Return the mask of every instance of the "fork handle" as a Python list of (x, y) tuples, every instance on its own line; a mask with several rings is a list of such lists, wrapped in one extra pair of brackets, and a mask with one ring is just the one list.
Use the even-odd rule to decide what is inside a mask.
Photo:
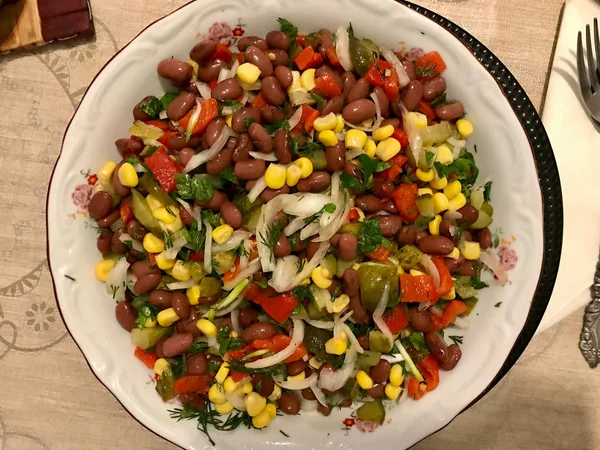
[(600, 260), (596, 266), (596, 270), (591, 290), (591, 295), (592, 299), (585, 310), (582, 331), (580, 337), (579, 347), (584, 358), (588, 363), (591, 368), (596, 368), (600, 361)]

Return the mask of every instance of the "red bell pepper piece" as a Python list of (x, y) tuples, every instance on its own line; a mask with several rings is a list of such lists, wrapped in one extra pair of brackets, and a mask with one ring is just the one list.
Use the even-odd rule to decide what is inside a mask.
[(255, 303), (262, 307), (265, 312), (279, 323), (285, 322), (289, 317), (292, 312), (298, 305), (298, 300), (290, 293), (285, 293), (270, 297), (275, 291), (269, 288), (261, 292), (261, 289), (256, 285), (252, 284), (246, 292), (245, 297)]
[(342, 91), (338, 84), (335, 81), (331, 75), (326, 73), (315, 80), (316, 87), (326, 95), (330, 97), (333, 97), (341, 95)]
[(428, 102), (421, 100), (418, 104), (417, 109), (418, 109), (424, 114), (428, 117), (429, 121), (431, 121), (435, 120), (436, 116), (435, 110), (430, 106)]
[(151, 120), (144, 122), (147, 125), (153, 126), (158, 128), (162, 130), (163, 131), (168, 131), (169, 129), (168, 125), (165, 121), (157, 119), (155, 120)]
[(315, 54), (314, 50), (312, 46), (307, 46), (295, 57), (294, 61), (297, 67), (301, 70), (308, 68), (312, 61)]
[(401, 146), (401, 149), (406, 149), (409, 143), (408, 135), (407, 134), (403, 129), (397, 128), (393, 132), (392, 137), (400, 142)]
[(127, 224), (133, 217), (133, 209), (131, 204), (127, 203), (122, 203), (120, 207), (120, 216), (124, 224)]
[(313, 129), (315, 120), (319, 117), (320, 114), (319, 111), (309, 106), (310, 105), (302, 104), (302, 115), (299, 124), (296, 126), (301, 127), (304, 125), (305, 132), (309, 133)]
[[(292, 339), (287, 335), (281, 334), (269, 339), (258, 339), (252, 342), (251, 346), (256, 349), (266, 349), (275, 352), (279, 352), (288, 347)], [(291, 356), (285, 359), (284, 362), (288, 363), (300, 360), (307, 354), (307, 349), (302, 343)]]
[(376, 62), (376, 66), (381, 70), (383, 70), (388, 69), (392, 67), (392, 64), (385, 60), (378, 59)]
[(391, 255), (391, 249), (387, 248), (382, 245), (380, 245), (376, 250), (372, 252), (366, 253), (366, 256), (372, 260), (374, 260), (384, 262), (388, 260), (390, 253)]
[(159, 142), (165, 146), (167, 146), (170, 137), (177, 135), (179, 133), (172, 131), (165, 131), (163, 135), (159, 138), (157, 139), (158, 141)]
[(416, 204), (416, 197), (418, 189), (417, 184), (402, 184), (393, 192), (392, 196), (400, 215), (405, 221), (410, 222), (414, 221), (418, 217), (419, 213)]
[(391, 167), (375, 175), (376, 177), (380, 177), (388, 180), (389, 181), (394, 181), (398, 175), (403, 172), (403, 166), (408, 160), (407, 156), (400, 154), (398, 154), (392, 158), (387, 162), (393, 164)]
[(334, 46), (330, 46), (326, 51), (326, 55), (331, 63), (331, 64), (340, 68), (341, 64), (337, 55), (337, 53)]
[(440, 316), (430, 311), (429, 315), (433, 324), (434, 330), (437, 331), (441, 330), (443, 327), (442, 320), (442, 316)]
[(158, 358), (156, 352), (152, 351), (148, 352), (137, 346), (134, 351), (134, 356), (135, 356), (150, 369), (153, 369), (154, 365)]
[(214, 80), (213, 80), (209, 82), (208, 81), (208, 85), (211, 90), (218, 84), (218, 80), (216, 79)]
[[(216, 99), (212, 98), (201, 104), (201, 111), (197, 121), (192, 131), (191, 135), (199, 134), (205, 131), (210, 122), (218, 116), (218, 104)], [(190, 120), (196, 108), (194, 108), (186, 114), (187, 115), (178, 122), (186, 131)]]
[(232, 378), (234, 382), (238, 383), (244, 379), (249, 376), (247, 373), (232, 371), (234, 370), (230, 371), (230, 375)]
[(410, 377), (408, 383), (408, 396), (416, 400), (420, 399), (424, 396), (426, 392), (426, 388), (424, 384), (423, 385), (414, 377)]
[(429, 275), (423, 275), (415, 276), (407, 274), (402, 274), (400, 277), (400, 281), (402, 296), (401, 302), (423, 302), (433, 300), (437, 300), (438, 297), (433, 280)]
[(204, 252), (202, 251), (197, 252), (192, 250), (190, 253), (190, 260), (194, 262), (200, 262), (204, 261)]
[(182, 167), (177, 162), (167, 155), (165, 147), (161, 147), (150, 156), (145, 158), (144, 161), (151, 171), (153, 176), (158, 182), (161, 187), (167, 194), (176, 189), (177, 182), (174, 178), (174, 174), (182, 172)]
[(385, 84), (385, 80), (381, 73), (379, 69), (372, 65), (365, 74), (365, 78), (370, 85), (378, 87), (383, 87)]
[(220, 43), (219, 42), (216, 46), (215, 51), (211, 58), (211, 60), (220, 59), (228, 63), (231, 60), (233, 55), (231, 51), (229, 50), (228, 46)]
[(422, 78), (432, 78), (440, 74), (446, 70), (447, 66), (445, 62), (441, 56), (436, 50), (425, 55), (417, 61), (415, 65), (418, 72), (431, 74)]
[(211, 376), (207, 375), (185, 375), (177, 379), (174, 385), (174, 391), (176, 394), (197, 393), (207, 393), (209, 389), (209, 384), (212, 378)]
[(408, 325), (408, 321), (401, 306), (398, 305), (389, 312), (384, 315), (384, 320), (391, 332), (393, 334), (397, 333), (402, 330)]
[(256, 108), (261, 109), (268, 104), (268, 103), (261, 91), (255, 98), (251, 103), (251, 106)]
[(238, 256), (235, 261), (234, 267), (234, 271), (228, 271), (223, 274), (222, 278), (223, 282), (226, 282), (232, 280), (239, 274), (240, 270), (240, 259)]
[(430, 354), (423, 358), (418, 364), (421, 373), (427, 385), (426, 391), (430, 392), (436, 389), (439, 384), (439, 364), (433, 355)]
[(453, 300), (447, 305), (441, 320), (443, 327), (445, 327), (453, 323), (459, 315), (465, 313), (468, 309), (466, 304), (459, 300)]
[(394, 101), (398, 97), (400, 88), (399, 81), (397, 73), (394, 69), (390, 69), (390, 75), (385, 79), (384, 90), (385, 94), (389, 101)]
[(440, 286), (437, 292), (439, 297), (449, 294), (452, 290), (453, 286), (453, 280), (448, 268), (444, 262), (443, 258), (439, 256), (436, 256), (431, 258), (437, 269), (440, 276)]
[(236, 54), (236, 58), (238, 62), (240, 65), (244, 63), (244, 53), (242, 52)]
[(301, 45), (299, 46), (304, 47), (305, 43), (306, 35), (304, 34), (297, 34), (296, 38), (295, 39), (296, 44)]
[(360, 219), (360, 215), (357, 209), (358, 208), (352, 208), (349, 213), (348, 216), (348, 221), (349, 223), (356, 222)]

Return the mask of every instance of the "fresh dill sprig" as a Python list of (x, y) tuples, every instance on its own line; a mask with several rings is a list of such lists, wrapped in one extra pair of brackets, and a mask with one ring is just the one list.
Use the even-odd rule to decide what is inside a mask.
[(274, 259), (273, 253), (274, 249), (282, 234), (284, 221), (280, 219), (268, 225), (267, 230), (265, 234), (261, 233), (260, 234), (261, 243), (269, 248), (271, 255), (271, 259)]

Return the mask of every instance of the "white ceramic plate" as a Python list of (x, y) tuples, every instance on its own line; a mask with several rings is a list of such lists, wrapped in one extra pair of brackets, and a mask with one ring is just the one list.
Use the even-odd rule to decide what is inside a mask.
[[(154, 390), (149, 371), (134, 357), (128, 335), (114, 319), (114, 302), (94, 276), (94, 265), (101, 258), (96, 249), (96, 232), (89, 228), (74, 202), (84, 201), (87, 190), (82, 172), (96, 173), (105, 161), (119, 158), (113, 141), (128, 134), (132, 107), (149, 93), (159, 96), (169, 87), (156, 75), (157, 62), (169, 56), (187, 60), (190, 48), (210, 31), (211, 36), (229, 40), (231, 31), (240, 24), (247, 35), (263, 35), (277, 27), (276, 17), (287, 17), (304, 32), (326, 27), (333, 30), (352, 21), (356, 34), (395, 49), (419, 47), (440, 52), (449, 66), (445, 75), (450, 95), (463, 101), (476, 130), (469, 143), (477, 145), (476, 159), (481, 171), (481, 180), (491, 175), (493, 182), (494, 228), (501, 228), (519, 257), (517, 268), (510, 273), (511, 284), (503, 288), (495, 287), (483, 291), (462, 346), (463, 358), (455, 370), (442, 373), (440, 387), (417, 402), (408, 400), (388, 413), (386, 424), (372, 433), (343, 429), (342, 421), (349, 416), (349, 410), (334, 411), (328, 419), (317, 413), (304, 413), (299, 417), (280, 417), (263, 431), (239, 429), (232, 434), (212, 433), (219, 449), (256, 449), (284, 445), (299, 449), (316, 448), (406, 448), (444, 426), (485, 391), (500, 371), (526, 323), (542, 270), (544, 239), (542, 195), (531, 146), (523, 127), (494, 79), (463, 43), (448, 31), (454, 25), (434, 15), (429, 16), (446, 25), (447, 29), (405, 6), (390, 0), (372, 2), (365, 0), (325, 1), (319, 0), (228, 0), (218, 1), (198, 0), (174, 12), (146, 29), (107, 64), (88, 89), (68, 128), (50, 187), (48, 202), (49, 257), (57, 297), (64, 320), (95, 374), (133, 416), (157, 434), (187, 449), (198, 449), (211, 447), (192, 422), (175, 422), (168, 417), (167, 409), (174, 406), (164, 404)], [(529, 331), (512, 358), (518, 357), (528, 340)], [(538, 306), (543, 313), (549, 292), (544, 292)], [(540, 318), (532, 317), (528, 326), (534, 330)]]

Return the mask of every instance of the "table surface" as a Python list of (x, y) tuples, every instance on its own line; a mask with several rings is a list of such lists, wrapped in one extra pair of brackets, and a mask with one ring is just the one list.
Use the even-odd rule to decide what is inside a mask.
[[(80, 352), (66, 331), (57, 310), (46, 260), (45, 201), (48, 181), (59, 150), (64, 129), (88, 84), (107, 60), (149, 23), (183, 4), (185, 0), (163, 0), (159, 2), (140, 0), (92, 0), (97, 33), (94, 42), (64, 42), (30, 51), (0, 57), (0, 212), (0, 378), (0, 450), (121, 448), (172, 449), (177, 448), (147, 430), (130, 416), (92, 374)], [(582, 309), (535, 338), (514, 368), (486, 397), (443, 430), (417, 445), (417, 449), (459, 449), (469, 447), (492, 449), (571, 448), (584, 449), (598, 447), (600, 440), (600, 420), (597, 405), (600, 401), (600, 377), (586, 365), (577, 348), (582, 316)], [(537, 107), (541, 106), (563, 0), (420, 0), (420, 4), (436, 11), (464, 27), (490, 48), (514, 73)]]

